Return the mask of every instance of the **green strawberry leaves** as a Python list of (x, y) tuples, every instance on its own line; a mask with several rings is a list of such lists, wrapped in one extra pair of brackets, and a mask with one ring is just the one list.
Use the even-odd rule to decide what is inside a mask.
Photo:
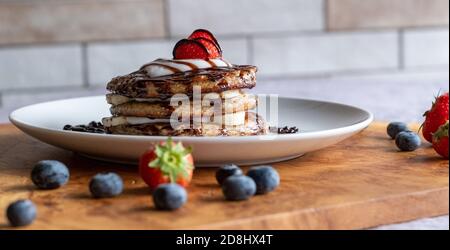
[(194, 167), (188, 160), (186, 156), (192, 152), (191, 148), (184, 148), (181, 142), (174, 143), (170, 136), (165, 143), (161, 145), (156, 145), (155, 149), (156, 159), (150, 162), (149, 165), (150, 168), (155, 168), (160, 170), (162, 174), (169, 177), (170, 182), (175, 183), (180, 176), (189, 177), (189, 170), (192, 170)]
[(448, 121), (443, 125), (433, 134), (433, 138), (438, 141), (441, 140), (441, 139), (449, 136), (449, 121)]

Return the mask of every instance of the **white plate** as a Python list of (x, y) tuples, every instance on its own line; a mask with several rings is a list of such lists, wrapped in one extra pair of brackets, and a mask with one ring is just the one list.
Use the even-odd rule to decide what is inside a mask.
[[(279, 125), (296, 126), (302, 131), (297, 134), (262, 136), (230, 137), (176, 137), (176, 141), (180, 141), (194, 148), (194, 157), (197, 166), (214, 166), (225, 163), (248, 164), (258, 164), (275, 162), (295, 158), (309, 152), (324, 148), (339, 142), (357, 133), (367, 127), (373, 121), (373, 115), (369, 112), (358, 108), (345, 105), (326, 102), (309, 100), (285, 98), (279, 97)], [(104, 96), (91, 97), (71, 99), (49, 102), (28, 106), (14, 111), (10, 116), (10, 121), (27, 134), (49, 144), (85, 155), (97, 159), (120, 162), (136, 162), (140, 155), (153, 143), (168, 139), (166, 137), (154, 136), (139, 136), (92, 134), (61, 130), (65, 124), (86, 124), (92, 121), (100, 121), (102, 117), (110, 116), (109, 107)]]

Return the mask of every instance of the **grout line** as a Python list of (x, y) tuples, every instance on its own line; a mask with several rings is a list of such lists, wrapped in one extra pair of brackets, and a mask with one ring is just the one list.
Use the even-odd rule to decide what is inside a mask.
[(71, 41), (69, 42), (36, 42), (26, 43), (6, 44), (0, 44), (0, 50), (11, 49), (17, 49), (36, 48), (47, 48), (62, 47), (75, 46), (79, 46), (80, 42), (78, 41)]
[(134, 38), (112, 39), (97, 39), (86, 41), (81, 40), (75, 41), (50, 41), (44, 42), (40, 41), (36, 42), (26, 42), (10, 44), (0, 44), (0, 49), (6, 49), (17, 48), (19, 49), (33, 47), (48, 47), (50, 48), (59, 46), (63, 46), (78, 45), (82, 43), (91, 45), (100, 44), (129, 43), (136, 42), (161, 41), (169, 40), (165, 37), (136, 37)]
[(99, 85), (100, 86), (88, 86), (88, 87), (79, 85), (81, 86), (54, 86), (34, 87), (26, 88), (12, 89), (8, 89), (2, 90), (4, 95), (7, 94), (20, 94), (33, 93), (40, 94), (38, 93), (57, 92), (77, 91), (90, 90), (94, 90), (99, 89), (101, 88), (106, 90), (107, 89), (103, 86)]
[(447, 25), (443, 26), (439, 25), (440, 26), (411, 26), (401, 27), (401, 28), (404, 32), (411, 31), (420, 31), (427, 32), (436, 31), (440, 31), (444, 30), (444, 29), (448, 31), (449, 30), (449, 26)]
[[(359, 34), (364, 33), (375, 33), (395, 31), (399, 28), (395, 27), (385, 27), (383, 28), (365, 28), (357, 29), (317, 30), (284, 31), (265, 32), (245, 33), (228, 34), (216, 35), (219, 37), (225, 39), (241, 39), (251, 35), (254, 38), (263, 38), (286, 37), (294, 37), (335, 34), (338, 33)], [(184, 37), (181, 35), (172, 35), (169, 27), (167, 27), (169, 34), (165, 37), (152, 37), (130, 38), (116, 40), (118, 39), (102, 39), (87, 41), (76, 41), (46, 42), (31, 42), (11, 44), (0, 44), (0, 49), (39, 47), (68, 46), (73, 45), (78, 45), (80, 42), (86, 44), (116, 44), (139, 42), (154, 42), (169, 41), (175, 38)], [(409, 27), (405, 27), (401, 28), (408, 31), (412, 30), (417, 31), (436, 31), (444, 29), (449, 29), (449, 25), (439, 25), (437, 26)]]
[(266, 75), (262, 74), (257, 78), (260, 80), (265, 80), (263, 81), (298, 79), (300, 80), (305, 79), (321, 79), (325, 78), (346, 77), (373, 76), (387, 74), (441, 74), (448, 72), (448, 65), (442, 65), (434, 67), (410, 68), (406, 68), (403, 70), (396, 68), (381, 68), (377, 69), (357, 70), (348, 70), (329, 72), (320, 73), (300, 74), (282, 74)]
[(89, 87), (89, 62), (87, 53), (87, 45), (86, 43), (82, 43), (81, 46), (81, 54), (82, 72), (82, 79), (83, 81), (82, 86), (86, 88), (87, 87)]
[(402, 29), (401, 28), (398, 32), (398, 63), (400, 71), (405, 69), (405, 60), (404, 41), (404, 30)]
[(168, 0), (164, 0), (163, 3), (163, 11), (164, 19), (163, 17), (164, 24), (164, 28), (166, 32), (166, 38), (168, 39), (172, 39), (172, 32), (170, 26), (171, 22), (170, 21), (170, 7), (169, 2)]
[(329, 20), (329, 0), (323, 0), (323, 11), (322, 9), (323, 15), (323, 19), (324, 31), (329, 32), (331, 32)]
[(254, 54), (254, 39), (250, 36), (249, 36), (246, 38), (247, 54), (248, 59), (247, 57), (248, 64), (253, 65), (254, 65), (255, 61)]

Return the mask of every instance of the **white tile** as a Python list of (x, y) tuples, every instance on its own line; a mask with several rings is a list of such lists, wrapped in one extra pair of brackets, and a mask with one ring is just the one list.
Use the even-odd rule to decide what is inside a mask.
[(306, 30), (321, 30), (324, 26), (323, 0), (284, 0), (280, 1), (268, 0), (194, 0), (169, 0), (169, 9), (170, 31), (172, 35), (180, 35), (185, 36), (190, 34), (194, 30), (198, 28), (204, 28), (208, 29), (216, 34), (237, 34), (248, 33), (271, 32), (299, 31)]
[(414, 122), (423, 123), (423, 113), (430, 107), (435, 95), (439, 92), (443, 93), (449, 90), (449, 75), (448, 71), (430, 71), (420, 72), (415, 71), (354, 75), (342, 75), (329, 77), (315, 78), (270, 79), (260, 79), (252, 92), (256, 93), (271, 94), (276, 94), (289, 97), (321, 100), (342, 103), (363, 108), (372, 112), (376, 121), (395, 121)]
[(260, 69), (260, 74), (266, 76), (304, 75), (346, 71), (353, 71), (375, 69), (388, 69), (398, 67), (398, 36), (396, 32), (376, 32), (372, 33), (338, 33), (322, 34), (309, 36), (289, 37), (267, 38), (256, 38), (253, 47), (254, 62)]
[[(144, 64), (159, 58), (172, 58), (172, 54), (173, 48), (177, 41), (173, 40), (164, 41), (159, 41), (134, 42), (124, 43), (110, 43), (89, 45), (87, 49), (88, 53), (89, 77), (89, 83), (92, 85), (105, 85), (113, 77), (130, 73), (138, 69)], [(220, 43), (223, 50), (224, 57), (231, 62), (237, 64), (243, 64), (248, 63), (248, 56), (247, 43), (245, 39), (220, 39)]]
[(0, 89), (15, 89), (31, 87), (72, 86), (81, 85), (83, 81), (82, 70), (81, 50), (80, 46), (74, 45), (69, 45), (65, 46), (54, 46), (26, 47), (4, 48), (0, 49)]
[(82, 41), (114, 40), (144, 38), (158, 38), (165, 37), (164, 0), (134, 0), (130, 1), (92, 0), (66, 0), (62, 1), (56, 0), (49, 1), (45, 0), (19, 1), (15, 0), (7, 2), (0, 0), (0, 7), (0, 44), (36, 43), (53, 42)]
[(248, 44), (247, 40), (243, 39), (220, 39), (219, 37), (219, 42), (221, 47), (223, 51), (223, 57), (227, 60), (234, 64), (249, 64), (250, 62), (248, 56)]
[(328, 4), (327, 8), (328, 12), (328, 29), (332, 30), (347, 29), (362, 29), (396, 27), (400, 28), (411, 27), (440, 26), (444, 26), (449, 24), (449, 0), (328, 0)]
[(144, 64), (159, 58), (171, 58), (173, 47), (175, 43), (172, 41), (152, 41), (150, 42), (120, 43), (116, 44), (112, 43), (102, 44), (96, 44), (88, 46), (89, 84), (92, 85), (105, 85), (113, 77), (130, 73), (138, 69)]
[(404, 38), (404, 61), (406, 67), (448, 66), (449, 62), (449, 29), (440, 29), (438, 30), (421, 30), (405, 31)]

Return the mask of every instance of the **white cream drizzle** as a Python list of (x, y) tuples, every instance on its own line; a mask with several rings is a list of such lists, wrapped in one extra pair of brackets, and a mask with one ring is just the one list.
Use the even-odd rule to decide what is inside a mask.
[[(146, 124), (165, 123), (169, 123), (172, 121), (169, 119), (155, 119), (144, 117), (132, 117), (119, 116), (115, 117), (102, 118), (102, 122), (105, 127), (111, 127), (123, 125), (141, 125)], [(246, 116), (246, 112), (242, 111), (243, 112), (238, 112), (234, 113), (226, 114), (219, 117), (202, 117), (202, 123), (213, 124), (218, 124), (222, 123), (225, 125), (232, 126), (237, 125), (241, 125), (245, 124)]]
[(232, 67), (232, 64), (227, 61), (223, 59), (211, 59), (207, 60), (199, 59), (185, 59), (181, 60), (173, 59), (175, 60), (163, 59), (158, 59), (150, 63), (146, 64), (141, 67), (141, 70), (145, 70), (148, 76), (153, 77), (158, 77), (172, 74), (177, 73), (191, 71), (201, 69), (215, 68), (224, 67)]
[[(150, 103), (159, 102), (162, 100), (159, 98), (132, 98), (121, 95), (115, 94), (108, 94), (106, 95), (107, 101), (108, 103), (114, 105), (118, 105), (133, 101), (136, 102), (146, 102)], [(208, 93), (202, 94), (202, 100), (203, 98), (212, 99), (230, 99), (244, 96), (244, 94), (242, 90), (230, 90), (219, 93)], [(176, 100), (177, 100), (176, 97), (171, 97)]]

